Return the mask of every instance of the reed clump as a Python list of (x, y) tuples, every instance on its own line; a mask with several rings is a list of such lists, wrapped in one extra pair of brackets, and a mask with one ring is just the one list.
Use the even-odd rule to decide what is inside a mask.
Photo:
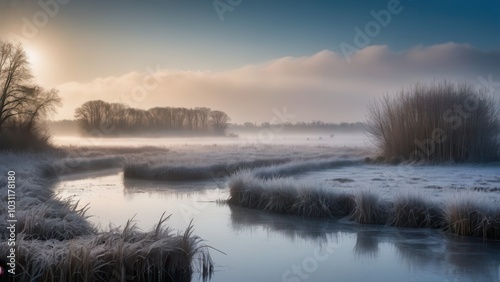
[(500, 239), (500, 208), (487, 205), (475, 199), (463, 196), (451, 200), (444, 209), (445, 228), (448, 232), (456, 235), (478, 237), (489, 239)]
[(387, 221), (388, 204), (380, 199), (378, 195), (372, 191), (366, 190), (362, 190), (355, 194), (354, 199), (354, 203), (355, 205), (352, 212), (351, 217), (354, 221), (364, 224), (383, 224)]
[(394, 96), (385, 96), (371, 104), (368, 110), (366, 128), (384, 158), (389, 161), (394, 160), (427, 161), (433, 162), (452, 161), (458, 162), (471, 161), (495, 161), (500, 159), (500, 116), (495, 98), (488, 95), (486, 89), (482, 90), (465, 83), (454, 84), (446, 81), (429, 85), (418, 83)]

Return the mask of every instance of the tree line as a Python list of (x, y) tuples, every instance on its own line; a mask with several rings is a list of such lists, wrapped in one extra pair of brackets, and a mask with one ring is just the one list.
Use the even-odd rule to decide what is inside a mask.
[(250, 131), (254, 130), (259, 130), (265, 128), (279, 128), (284, 131), (288, 132), (292, 132), (296, 131), (298, 132), (313, 131), (322, 131), (351, 132), (358, 132), (364, 130), (364, 124), (361, 122), (348, 123), (346, 122), (339, 123), (335, 123), (319, 121), (313, 121), (311, 122), (299, 122), (293, 123), (289, 122), (283, 123), (272, 124), (268, 122), (261, 123), (260, 125), (256, 124), (257, 123), (246, 122), (242, 124), (235, 124), (231, 126), (231, 129), (244, 130)]
[(92, 134), (97, 130), (100, 134), (107, 135), (134, 134), (159, 134), (182, 133), (207, 134), (224, 135), (230, 120), (229, 116), (224, 112), (204, 107), (189, 108), (175, 107), (157, 107), (146, 110), (128, 107), (127, 105), (119, 103), (109, 103), (101, 100), (87, 101), (80, 107), (75, 110), (75, 118), (77, 119), (78, 125), (84, 134)]

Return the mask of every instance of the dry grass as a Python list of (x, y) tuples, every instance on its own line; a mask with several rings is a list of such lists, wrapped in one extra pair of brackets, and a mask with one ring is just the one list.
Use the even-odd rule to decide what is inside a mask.
[(259, 168), (252, 170), (257, 177), (266, 179), (269, 178), (275, 178), (289, 176), (313, 171), (317, 171), (336, 168), (342, 167), (351, 166), (362, 164), (363, 160), (362, 159), (350, 158), (344, 159), (337, 157), (332, 158), (319, 158), (307, 160), (296, 160), (288, 163), (273, 165)]
[(116, 168), (121, 167), (125, 157), (119, 156), (100, 156), (98, 157), (68, 157), (61, 159), (57, 159), (46, 162), (39, 166), (39, 168), (41, 171), (41, 175), (46, 178), (55, 178), (64, 175), (74, 173), (78, 173), (92, 171), (97, 171), (105, 169)]
[(389, 160), (447, 161), (451, 160), (459, 162), (466, 161), (491, 161), (500, 159), (500, 117), (495, 99), (486, 95), (486, 91), (476, 90), (471, 85), (443, 82), (429, 86), (424, 84), (416, 84), (412, 87), (401, 91), (399, 95), (391, 97), (386, 96), (370, 106), (368, 113), (367, 130), (384, 157)]
[(442, 210), (433, 202), (419, 194), (414, 193), (398, 194), (394, 200), (391, 209), (392, 218), (388, 224), (399, 227), (418, 228), (437, 228), (442, 227), (443, 219)]
[[(198, 270), (203, 279), (209, 278), (213, 272), (213, 264), (206, 248), (201, 242), (200, 238), (192, 235), (193, 229), (191, 224), (184, 233), (175, 233), (163, 226), (167, 218), (162, 217), (158, 224), (150, 232), (142, 232), (129, 220), (123, 230), (117, 228), (92, 236), (85, 236), (63, 241), (51, 240), (30, 240), (21, 234), (18, 240), (18, 264), (24, 270), (16, 277), (16, 281), (171, 281), (191, 281), (193, 270)], [(0, 244), (0, 253), (6, 256), (8, 251), (5, 244)]]
[(230, 195), (228, 202), (232, 204), (252, 208), (266, 210), (272, 212), (313, 217), (321, 217), (344, 216), (348, 215), (351, 211), (351, 207), (352, 197), (319, 188), (307, 186), (303, 184), (299, 184), (294, 180), (290, 178), (281, 178), (261, 179), (256, 177), (249, 171), (243, 171), (232, 176), (229, 181)]
[(444, 209), (445, 229), (452, 234), (464, 236), (480, 237), (490, 239), (500, 239), (500, 209), (498, 206), (492, 207), (478, 200), (464, 195), (462, 195), (450, 201)]
[(180, 165), (161, 164), (135, 163), (127, 162), (124, 167), (124, 177), (128, 178), (154, 180), (197, 180), (214, 179), (228, 176), (235, 172), (240, 170), (273, 165), (286, 163), (291, 160), (287, 158), (274, 158), (270, 159), (259, 159), (248, 161), (229, 162), (206, 165), (205, 164), (188, 166)]
[(256, 169), (262, 176), (267, 178), (341, 166), (356, 164), (367, 154), (367, 150), (345, 148), (341, 150), (330, 147), (281, 146), (264, 145), (258, 146), (243, 146), (226, 145), (222, 146), (190, 146), (178, 147), (162, 155), (149, 157), (136, 157), (128, 158), (124, 166), (124, 178), (132, 178), (152, 180), (177, 180), (181, 181), (215, 179), (227, 177), (236, 172), (245, 169)]
[(230, 195), (227, 202), (232, 205), (262, 210), (274, 213), (279, 213), (307, 217), (317, 217), (338, 218), (347, 216), (352, 220), (362, 224), (377, 224), (411, 228), (440, 228), (449, 233), (464, 236), (480, 237), (490, 239), (500, 239), (500, 208), (464, 197), (449, 203), (438, 204), (431, 200), (414, 193), (399, 194), (391, 200), (382, 199), (376, 192), (368, 190), (362, 190), (355, 193), (340, 192), (298, 182), (292, 178), (275, 178), (263, 179), (258, 177), (251, 171), (243, 171), (231, 176), (229, 182)]
[(388, 204), (380, 200), (380, 198), (377, 194), (372, 191), (367, 190), (363, 190), (356, 193), (354, 197), (354, 201), (355, 205), (351, 217), (356, 222), (364, 224), (383, 224), (386, 222), (388, 213)]

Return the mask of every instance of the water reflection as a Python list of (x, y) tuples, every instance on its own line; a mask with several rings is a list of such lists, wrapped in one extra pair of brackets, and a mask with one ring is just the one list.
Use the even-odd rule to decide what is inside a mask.
[(380, 232), (373, 230), (363, 230), (361, 229), (356, 232), (356, 243), (354, 247), (354, 252), (358, 258), (363, 257), (372, 258), (376, 258), (379, 251), (379, 239), (378, 237)]
[(436, 230), (420, 229), (405, 229), (380, 226), (360, 225), (342, 220), (313, 220), (290, 216), (273, 214), (236, 207), (230, 207), (231, 215), (231, 225), (234, 230), (250, 232), (258, 228), (262, 228), (268, 232), (281, 234), (283, 238), (296, 242), (300, 240), (312, 241), (318, 244), (327, 244), (331, 239), (340, 240), (347, 235), (355, 235), (355, 244), (352, 251), (358, 260), (373, 259), (383, 250), (394, 249), (396, 257), (400, 264), (406, 265), (410, 270), (415, 272), (423, 270), (434, 273), (441, 273), (440, 276), (453, 277), (457, 278), (461, 281), (498, 281), (500, 268), (500, 242), (479, 240), (474, 238), (460, 238), (446, 235)]
[(123, 179), (123, 193), (127, 200), (133, 200), (137, 197), (145, 194), (156, 197), (174, 198), (177, 200), (184, 201), (189, 198), (197, 199), (200, 201), (217, 202), (223, 199), (227, 198), (227, 190), (218, 188), (216, 184), (209, 181), (191, 181), (187, 182), (183, 181), (149, 181), (130, 179)]
[[(261, 211), (213, 203), (220, 199), (227, 199), (228, 189), (220, 189), (212, 182), (177, 182), (124, 180), (119, 173), (109, 176), (103, 175), (84, 179), (72, 178), (59, 183), (56, 190), (63, 195), (75, 195), (83, 204), (90, 203), (90, 213), (95, 215), (92, 220), (105, 226), (110, 222), (118, 225), (135, 215), (141, 228), (148, 229), (156, 223), (160, 215), (165, 211), (173, 216), (168, 223), (172, 228), (183, 230), (194, 218), (195, 232), (209, 244), (228, 254), (212, 253), (216, 266), (216, 274), (213, 281), (281, 281), (283, 273), (293, 270), (292, 266), (310, 263), (316, 249), (323, 250), (330, 246), (336, 247), (327, 260), (318, 263), (316, 272), (306, 273), (311, 276), (307, 281), (331, 281), (333, 276), (338, 281), (452, 281), (499, 281), (500, 253), (500, 242), (486, 242), (474, 239), (450, 237), (436, 230), (422, 229), (405, 229), (381, 226), (360, 225), (344, 219), (336, 220), (315, 219), (273, 214)], [(289, 278), (297, 278), (292, 271)]]

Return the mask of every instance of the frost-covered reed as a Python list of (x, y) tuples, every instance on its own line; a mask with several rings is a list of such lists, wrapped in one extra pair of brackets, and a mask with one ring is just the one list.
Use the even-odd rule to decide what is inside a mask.
[(420, 83), (401, 91), (399, 95), (383, 97), (371, 105), (368, 111), (368, 119), (366, 123), (366, 129), (371, 135), (376, 146), (387, 160), (446, 161), (495, 161), (500, 159), (500, 117), (498, 104), (494, 97), (487, 94), (487, 89), (478, 89), (469, 84), (463, 83), (454, 84), (446, 81), (429, 85)]
[[(52, 182), (59, 173), (44, 173), (48, 165), (56, 163), (61, 157), (43, 154), (31, 154), (0, 152), (0, 193), (6, 195), (7, 179), (7, 172), (12, 170), (16, 173), (17, 264), (19, 271), (14, 281), (190, 281), (194, 271), (198, 271), (203, 279), (213, 274), (213, 265), (208, 250), (199, 237), (193, 235), (192, 224), (183, 233), (177, 233), (164, 226), (166, 219), (162, 217), (157, 225), (152, 230), (144, 232), (138, 229), (129, 221), (123, 229), (113, 228), (107, 231), (97, 230), (87, 219), (86, 206), (82, 207), (69, 199), (57, 199), (52, 189)], [(11, 247), (6, 240), (8, 235), (7, 224), (7, 197), (0, 197), (0, 257), (6, 257)], [(109, 163), (107, 157), (97, 157), (98, 162)], [(89, 168), (93, 166), (95, 158), (86, 159)]]
[(315, 217), (344, 216), (350, 213), (352, 197), (327, 190), (320, 189), (297, 183), (291, 178), (279, 178), (261, 179), (254, 176), (252, 172), (248, 171), (243, 171), (232, 176), (229, 181), (230, 195), (228, 202), (235, 205), (265, 210), (272, 212)]
[(500, 206), (496, 206), (488, 205), (478, 199), (466, 194), (463, 194), (451, 199), (444, 208), (444, 228), (451, 233), (457, 235), (479, 237), (491, 239), (500, 239)]
[[(28, 239), (21, 232), (17, 241), (18, 264), (23, 268), (16, 277), (16, 281), (163, 281), (191, 281), (194, 270), (198, 272), (201, 277), (205, 279), (211, 276), (213, 272), (213, 263), (207, 250), (199, 237), (193, 235), (193, 228), (191, 224), (183, 233), (176, 233), (163, 225), (167, 219), (162, 217), (158, 224), (151, 230), (147, 232), (142, 232), (129, 220), (123, 230), (116, 228), (91, 236), (83, 236), (68, 240), (34, 240)], [(0, 243), (0, 255), (6, 256), (8, 252), (8, 246)]]
[(229, 162), (210, 164), (206, 165), (202, 163), (199, 165), (184, 165), (162, 164), (135, 163), (129, 162), (124, 165), (124, 177), (128, 178), (154, 180), (200, 180), (220, 178), (228, 176), (239, 170), (281, 164), (291, 161), (287, 158), (272, 158), (268, 159), (245, 160), (234, 162)]
[(402, 193), (391, 199), (382, 198), (372, 190), (362, 190), (352, 193), (337, 191), (299, 182), (292, 178), (261, 178), (251, 171), (242, 171), (231, 176), (229, 182), (230, 195), (228, 200), (228, 204), (273, 212), (308, 217), (346, 217), (361, 224), (379, 224), (412, 228), (440, 228), (451, 234), (486, 238), (491, 239), (500, 239), (500, 207), (469, 197), (460, 197), (455, 200), (439, 204), (432, 200), (417, 193)]

